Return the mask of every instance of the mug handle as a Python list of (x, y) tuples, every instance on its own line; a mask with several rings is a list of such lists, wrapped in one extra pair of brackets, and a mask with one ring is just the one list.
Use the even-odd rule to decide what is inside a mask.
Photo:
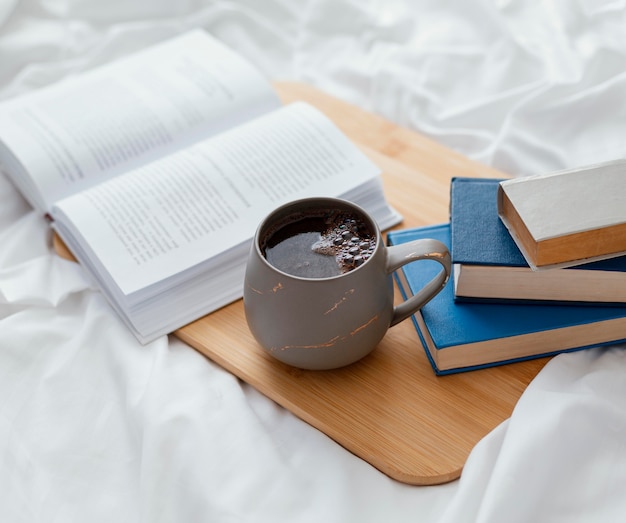
[(387, 247), (387, 275), (392, 273), (407, 263), (420, 260), (432, 260), (441, 264), (442, 268), (436, 276), (418, 292), (394, 308), (390, 326), (397, 324), (415, 313), (442, 290), (450, 278), (451, 270), (451, 260), (449, 251), (446, 245), (439, 241), (432, 239), (419, 239), (402, 244)]

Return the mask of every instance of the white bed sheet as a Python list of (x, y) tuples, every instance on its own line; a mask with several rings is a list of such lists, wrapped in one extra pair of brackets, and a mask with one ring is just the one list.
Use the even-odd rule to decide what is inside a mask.
[[(131, 337), (77, 266), (54, 256), (46, 223), (30, 209), (4, 176), (0, 177), (0, 518), (4, 522), (205, 522), (260, 521), (390, 522), (490, 522), (623, 521), (626, 514), (626, 355), (620, 346), (558, 356), (530, 384), (511, 417), (480, 442), (472, 452), (460, 480), (435, 487), (413, 487), (393, 481), (172, 336), (142, 347)], [(309, 0), (182, 1), (150, 0), (0, 0), (0, 100), (12, 97), (197, 26), (205, 28), (255, 62), (269, 78), (302, 80), (418, 131), (473, 158), (518, 176), (625, 157), (626, 150), (626, 1), (547, 1)]]

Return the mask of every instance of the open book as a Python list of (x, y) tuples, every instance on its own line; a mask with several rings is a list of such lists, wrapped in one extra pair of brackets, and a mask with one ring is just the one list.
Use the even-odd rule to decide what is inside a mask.
[(400, 222), (400, 216), (385, 202), (379, 170), (329, 119), (308, 104), (297, 103), (282, 107), (270, 84), (248, 62), (203, 31), (197, 29), (133, 55), (0, 105), (0, 166), (34, 207), (50, 218), (53, 227), (143, 344), (182, 326), (240, 297), (250, 241), (260, 221), (274, 208), (290, 200), (311, 196), (334, 196), (351, 200), (368, 210), (383, 229)]

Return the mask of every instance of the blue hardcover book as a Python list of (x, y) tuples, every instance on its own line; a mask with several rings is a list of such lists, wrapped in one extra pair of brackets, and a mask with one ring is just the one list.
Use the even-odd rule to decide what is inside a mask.
[[(442, 375), (487, 367), (614, 343), (626, 341), (626, 307), (610, 307), (551, 305), (539, 306), (528, 304), (476, 303), (455, 301), (453, 287), (450, 282), (441, 292), (412, 317), (429, 359), (435, 372)], [(425, 262), (407, 264), (395, 273), (402, 294), (406, 297), (423, 287), (436, 273), (438, 266)], [(388, 244), (394, 245), (420, 238), (433, 238), (441, 241), (450, 247), (451, 243), (449, 224), (388, 232)]]
[(497, 201), (498, 179), (470, 178), (453, 178), (450, 191), (451, 253), (454, 271), (455, 299), (460, 300), (517, 300), (541, 303), (546, 301), (576, 304), (581, 303), (599, 305), (626, 305), (626, 255), (564, 269), (532, 270), (507, 229), (498, 216)]

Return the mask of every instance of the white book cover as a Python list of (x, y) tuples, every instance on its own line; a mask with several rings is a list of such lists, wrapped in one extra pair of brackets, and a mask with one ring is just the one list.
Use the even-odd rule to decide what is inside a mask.
[[(564, 267), (623, 254), (626, 249), (626, 171), (626, 160), (616, 160), (574, 169), (539, 175), (517, 178), (501, 182), (498, 193), (498, 208), (500, 217), (533, 269)], [(570, 259), (544, 264), (538, 263), (539, 249), (550, 244), (560, 250), (569, 245), (571, 252)], [(504, 198), (508, 199), (520, 219), (517, 223), (503, 212)], [(591, 237), (588, 233), (610, 228), (612, 232), (604, 232), (604, 238)], [(597, 252), (591, 256), (582, 249), (586, 248)], [(603, 241), (604, 245), (589, 245), (593, 242)]]

